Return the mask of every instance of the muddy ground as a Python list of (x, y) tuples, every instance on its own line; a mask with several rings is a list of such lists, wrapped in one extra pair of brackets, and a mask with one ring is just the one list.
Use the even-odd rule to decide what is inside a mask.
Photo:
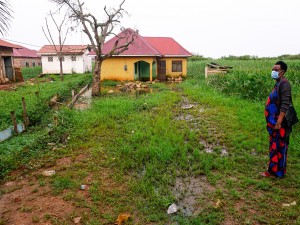
[[(76, 158), (65, 158), (57, 159), (53, 166), (40, 168), (36, 171), (32, 171), (27, 174), (21, 169), (11, 172), (10, 177), (16, 178), (11, 181), (6, 182), (0, 186), (0, 224), (22, 225), (37, 224), (56, 224), (55, 221), (64, 221), (69, 225), (71, 220), (75, 225), (74, 219), (81, 215), (88, 213), (86, 209), (77, 207), (70, 201), (66, 201), (59, 195), (53, 194), (52, 189), (48, 184), (42, 186), (39, 179), (44, 170), (51, 170), (60, 171), (85, 158), (87, 156), (79, 154)], [(199, 198), (214, 189), (208, 182), (204, 175), (199, 177), (180, 177), (176, 178), (175, 186), (172, 191), (179, 203), (178, 208), (187, 216), (196, 215), (201, 208), (196, 203)], [(182, 95), (182, 101), (177, 105), (180, 109), (178, 115), (174, 118), (177, 120), (185, 120), (191, 129), (197, 129), (198, 122), (198, 118), (194, 118), (192, 111), (196, 111), (201, 114), (205, 109), (197, 105), (197, 103), (190, 103), (186, 97)], [(77, 108), (82, 110), (88, 107), (90, 100), (90, 90), (82, 96), (78, 103)], [(78, 186), (78, 192), (84, 196), (88, 201), (89, 195), (88, 190), (81, 190)], [(205, 152), (210, 153), (213, 146), (203, 142)], [(219, 154), (226, 155), (227, 151), (225, 149)], [(112, 186), (108, 183), (107, 187), (108, 189)], [(111, 173), (107, 170), (107, 174)], [(75, 224), (80, 224), (79, 222)]]

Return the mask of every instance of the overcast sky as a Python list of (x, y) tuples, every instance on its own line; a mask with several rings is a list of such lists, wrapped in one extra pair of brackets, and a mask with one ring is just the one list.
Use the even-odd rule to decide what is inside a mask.
[[(231, 55), (277, 56), (284, 54), (300, 54), (300, 0), (187, 0), (183, 1), (171, 0), (125, 0), (124, 7), (129, 14), (122, 19), (122, 26), (138, 29), (141, 36), (149, 36), (172, 37), (190, 52), (214, 58)], [(38, 50), (42, 45), (49, 44), (42, 31), (42, 26), (45, 26), (45, 18), (51, 9), (55, 11), (56, 5), (47, 0), (8, 0), (14, 11), (10, 29), (6, 39), (28, 44), (23, 46)], [(81, 0), (86, 2), (86, 8), (100, 20), (104, 18), (103, 6), (112, 7), (117, 7), (121, 0)], [(88, 39), (78, 31), (68, 36), (66, 44), (88, 44)]]

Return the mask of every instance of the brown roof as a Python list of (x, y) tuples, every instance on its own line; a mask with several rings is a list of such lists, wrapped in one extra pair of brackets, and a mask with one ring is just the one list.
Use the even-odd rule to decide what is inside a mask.
[(184, 48), (177, 42), (172, 38), (170, 37), (143, 37), (145, 41), (146, 41), (151, 45), (158, 51), (159, 51), (161, 55), (168, 56), (192, 56), (192, 54)]
[[(62, 52), (65, 54), (83, 54), (86, 49), (87, 49), (87, 45), (63, 45)], [(52, 54), (56, 53), (54, 46), (50, 45), (45, 45), (37, 52), (40, 54)], [(59, 45), (56, 45), (56, 49), (59, 50)]]
[(0, 46), (12, 48), (24, 48), (22, 46), (14, 44), (11, 43), (0, 39)]
[(19, 57), (34, 58), (40, 58), (40, 55), (38, 55), (36, 50), (32, 50), (24, 47), (21, 49), (13, 49), (13, 53), (14, 57)]
[[(184, 48), (177, 42), (173, 38), (167, 37), (144, 37), (138, 34), (135, 35), (134, 42), (130, 45), (129, 45), (127, 50), (120, 54), (120, 56), (173, 56), (188, 57), (193, 55)], [(125, 37), (129, 35), (134, 32), (132, 29), (128, 28), (116, 36), (106, 42), (105, 43), (102, 50), (103, 53), (106, 54), (111, 50), (117, 41), (119, 37)], [(123, 38), (118, 41), (118, 46), (126, 44), (127, 39)], [(89, 55), (95, 55), (95, 51), (91, 51)]]
[[(145, 55), (150, 56), (158, 56), (161, 54), (156, 49), (147, 42), (144, 39), (141, 35), (137, 34), (135, 34), (134, 41), (131, 45), (129, 45), (127, 50), (120, 54), (121, 55), (137, 55), (141, 56)], [(134, 30), (133, 30), (129, 28), (120, 33), (119, 35), (118, 33), (118, 37), (116, 36), (106, 42), (105, 43), (103, 47), (102, 52), (105, 54), (109, 53), (114, 46), (117, 41), (118, 41), (118, 46), (125, 45), (128, 40), (127, 39), (129, 38), (129, 40), (134, 33)], [(121, 39), (117, 38), (119, 37), (123, 37)], [(124, 38), (127, 37), (128, 37), (128, 38)]]

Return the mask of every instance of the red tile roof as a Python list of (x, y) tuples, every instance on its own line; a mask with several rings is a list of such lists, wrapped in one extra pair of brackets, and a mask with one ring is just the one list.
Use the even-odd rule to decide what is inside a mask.
[[(173, 38), (167, 37), (142, 37), (141, 35), (137, 34), (132, 45), (129, 45), (127, 50), (120, 54), (124, 56), (178, 56), (187, 57), (193, 55), (185, 49), (177, 42)], [(104, 44), (103, 51), (104, 54), (108, 53), (113, 47), (118, 38), (119, 37), (115, 36)], [(122, 37), (126, 36), (127, 32), (133, 32), (133, 29), (126, 29), (117, 36)], [(126, 43), (127, 38), (123, 39), (120, 39), (118, 45), (119, 46)], [(90, 54), (93, 55), (94, 54), (93, 50)]]
[[(152, 46), (143, 39), (143, 37), (138, 34), (135, 35), (133, 44), (128, 46), (128, 50), (127, 50), (120, 54), (121, 55), (130, 55), (149, 56), (156, 56), (161, 54)], [(131, 37), (134, 31), (131, 29), (127, 29), (116, 36), (114, 37), (105, 43), (102, 50), (104, 54), (107, 54), (114, 47), (115, 43), (118, 39), (118, 37), (121, 37), (118, 42), (118, 46), (124, 45)]]
[[(87, 47), (87, 45), (64, 45), (62, 49), (62, 52), (65, 54), (83, 54)], [(54, 46), (50, 45), (45, 45), (37, 52), (40, 54), (52, 54), (56, 53)], [(56, 45), (56, 48), (59, 49), (59, 45)]]
[(11, 43), (0, 39), (0, 46), (14, 48), (24, 48), (22, 46), (14, 44)]
[(13, 53), (14, 57), (19, 57), (34, 58), (40, 58), (40, 55), (38, 55), (36, 50), (32, 50), (24, 47), (21, 49), (13, 49)]
[(172, 38), (168, 37), (143, 37), (144, 39), (145, 40), (157, 49), (162, 55), (167, 56), (191, 56), (191, 53), (189, 52), (184, 48), (177, 42)]

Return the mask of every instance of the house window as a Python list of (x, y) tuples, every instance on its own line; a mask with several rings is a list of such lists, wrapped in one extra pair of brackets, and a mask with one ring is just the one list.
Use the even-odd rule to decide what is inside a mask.
[(34, 63), (33, 61), (32, 66), (35, 67), (35, 62)]
[(65, 61), (65, 59), (63, 55), (61, 58), (62, 61)]
[(71, 56), (71, 61), (76, 61), (76, 56)]
[(172, 61), (172, 72), (182, 72), (182, 61)]
[(53, 62), (53, 57), (48, 57), (48, 62)]
[(29, 63), (27, 61), (25, 64), (26, 67), (29, 67)]

